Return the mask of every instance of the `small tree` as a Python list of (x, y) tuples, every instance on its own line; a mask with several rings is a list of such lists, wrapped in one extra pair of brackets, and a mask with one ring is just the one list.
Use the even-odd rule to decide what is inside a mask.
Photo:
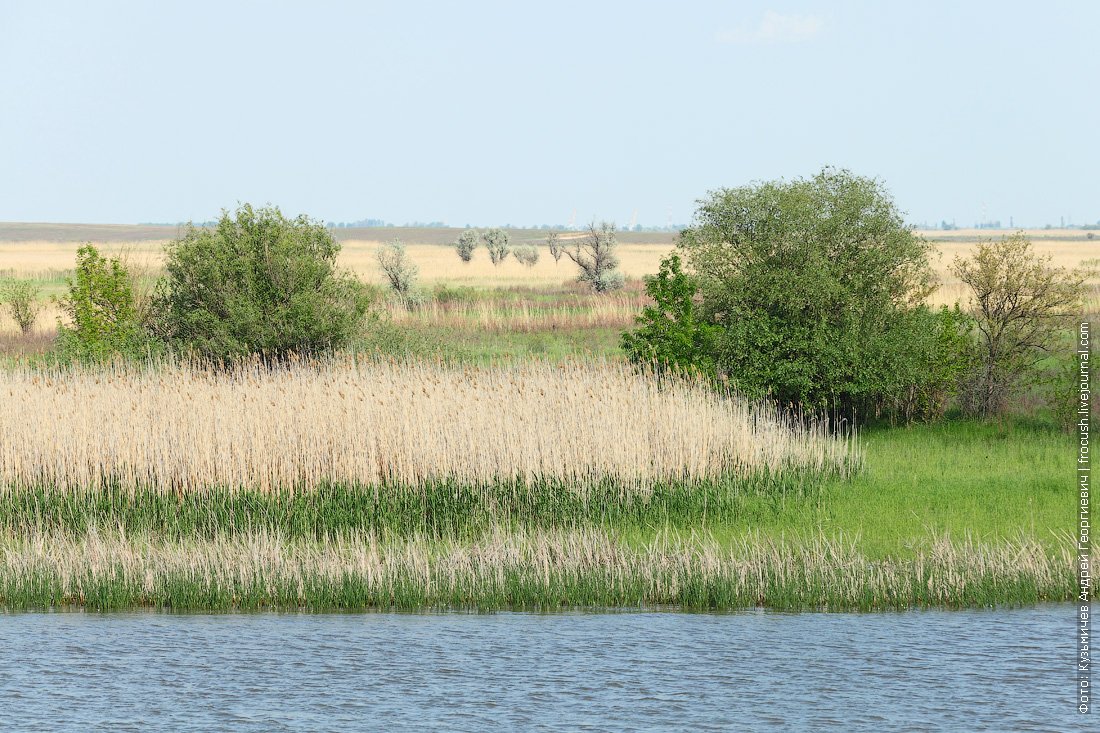
[(78, 249), (74, 278), (68, 282), (68, 292), (60, 301), (61, 308), (68, 318), (69, 324), (59, 324), (58, 333), (59, 352), (64, 360), (91, 362), (105, 360), (117, 355), (132, 357), (141, 356), (150, 342), (142, 327), (135, 303), (131, 276), (119, 259), (103, 257), (93, 245), (87, 244)]
[(40, 290), (35, 284), (29, 281), (16, 280), (10, 283), (0, 292), (0, 296), (6, 305), (9, 313), (24, 335), (28, 335), (32, 332), (39, 313), (41, 309), (41, 304), (38, 298)]
[(587, 283), (597, 293), (608, 292), (622, 287), (624, 280), (622, 274), (618, 271), (619, 259), (616, 253), (617, 242), (615, 235), (615, 225), (604, 222), (598, 225), (591, 223), (587, 235), (577, 240), (571, 248), (565, 248), (564, 253), (582, 270), (577, 281)]
[(1082, 300), (1089, 271), (1051, 267), (1051, 256), (1039, 256), (1033, 251), (1031, 241), (1020, 232), (997, 241), (982, 241), (971, 258), (956, 257), (951, 270), (970, 290), (979, 338), (980, 360), (970, 388), (964, 396), (964, 405), (972, 413), (987, 417), (999, 414), (1006, 408), (1009, 396), (1050, 352), (1061, 329), (1065, 327)]
[(509, 236), (507, 232), (502, 229), (494, 228), (484, 233), (483, 237), (491, 260), (494, 265), (500, 265), (507, 257), (509, 253)]
[(528, 267), (532, 267), (537, 264), (540, 255), (537, 247), (533, 245), (519, 245), (514, 247), (512, 252), (514, 257), (522, 264)]
[(392, 291), (407, 303), (412, 293), (418, 269), (408, 256), (405, 246), (400, 240), (395, 240), (379, 248), (377, 255), (380, 266)]
[(246, 203), (231, 214), (225, 210), (214, 228), (189, 227), (183, 237), (167, 247), (166, 276), (160, 283), (153, 303), (154, 321), (157, 331), (169, 342), (208, 358), (224, 362), (254, 353), (277, 360), (292, 354), (309, 354), (343, 346), (360, 331), (370, 301), (360, 281), (339, 269), (335, 260), (341, 247), (324, 224), (302, 216), (289, 220), (275, 207), (255, 209)]
[(459, 236), (454, 245), (459, 256), (463, 262), (470, 262), (481, 238), (479, 233), (475, 230), (466, 230)]
[(556, 231), (549, 231), (547, 238), (547, 242), (550, 253), (556, 263), (559, 262), (564, 252), (563, 245)]
[(655, 303), (646, 306), (636, 320), (637, 328), (622, 335), (622, 346), (632, 362), (645, 366), (651, 365), (660, 370), (675, 369), (697, 370), (705, 374), (714, 374), (714, 343), (719, 329), (701, 317), (696, 299), (698, 288), (696, 279), (683, 271), (680, 256), (672, 254), (661, 262), (659, 274), (645, 277), (645, 290)]

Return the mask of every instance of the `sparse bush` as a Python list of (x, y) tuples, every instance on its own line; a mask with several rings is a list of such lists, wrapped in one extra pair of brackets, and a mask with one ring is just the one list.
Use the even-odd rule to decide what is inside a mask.
[(33, 282), (20, 280), (9, 282), (0, 292), (0, 299), (6, 306), (7, 310), (24, 335), (31, 334), (42, 306), (38, 298), (40, 290)]
[(1090, 271), (1086, 269), (1069, 270), (1051, 266), (1051, 257), (1035, 254), (1029, 239), (1021, 233), (1002, 238), (999, 242), (987, 241), (980, 243), (971, 259), (955, 258), (951, 272), (970, 288), (977, 325), (980, 359), (967, 390), (963, 394), (963, 406), (970, 413), (986, 417), (1000, 414), (1006, 409), (1010, 395), (1037, 373), (1036, 368), (1050, 353), (1062, 329), (1071, 324), (1075, 309), (1080, 305)]
[(153, 304), (155, 330), (173, 345), (211, 359), (226, 361), (255, 353), (278, 360), (292, 354), (316, 353), (346, 345), (359, 332), (370, 301), (360, 281), (338, 269), (336, 259), (340, 246), (325, 226), (304, 216), (288, 220), (276, 207), (255, 209), (246, 203), (232, 215), (224, 210), (218, 223), (211, 229), (190, 226), (182, 238), (167, 247), (166, 278), (160, 282)]
[(107, 360), (119, 356), (132, 358), (141, 357), (152, 348), (153, 343), (141, 324), (134, 297), (131, 275), (117, 258), (104, 258), (92, 244), (86, 244), (78, 249), (74, 278), (69, 281), (67, 294), (60, 301), (61, 308), (68, 318), (69, 324), (58, 324), (58, 356), (64, 361), (94, 362)]
[(547, 238), (547, 243), (549, 251), (555, 262), (555, 263), (559, 262), (564, 252), (564, 246), (559, 237), (558, 233), (555, 231), (549, 231)]
[(590, 224), (587, 235), (576, 240), (572, 247), (564, 249), (565, 254), (582, 270), (577, 281), (586, 283), (597, 293), (607, 292), (621, 288), (625, 282), (621, 273), (617, 271), (619, 259), (615, 251), (617, 246), (615, 234), (615, 225), (605, 222), (598, 225)]
[(495, 228), (484, 233), (483, 238), (489, 253), (490, 259), (494, 265), (500, 265), (507, 257), (509, 253), (509, 236), (507, 232), (499, 228)]
[(539, 259), (539, 252), (537, 247), (533, 245), (519, 245), (513, 248), (512, 254), (520, 263), (528, 267), (532, 267), (536, 265)]
[(466, 230), (459, 236), (454, 245), (459, 256), (463, 262), (470, 262), (481, 238), (480, 233), (475, 230)]
[(405, 246), (400, 240), (395, 240), (379, 248), (377, 255), (378, 261), (392, 291), (404, 301), (408, 302), (412, 295), (418, 270), (416, 266), (408, 256)]

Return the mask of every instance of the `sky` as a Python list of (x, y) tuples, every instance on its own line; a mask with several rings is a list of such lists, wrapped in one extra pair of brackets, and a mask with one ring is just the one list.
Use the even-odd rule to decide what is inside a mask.
[(808, 177), (828, 164), (882, 180), (910, 222), (973, 224), (991, 219), (1023, 226), (1100, 221), (1100, 2), (1065, 1), (779, 2), (477, 2), (65, 2), (0, 0), (0, 221), (119, 223), (205, 221), (243, 202), (274, 205), (323, 220), (443, 221), (456, 226), (563, 224), (601, 220), (648, 225), (686, 223), (707, 191), (770, 179)]

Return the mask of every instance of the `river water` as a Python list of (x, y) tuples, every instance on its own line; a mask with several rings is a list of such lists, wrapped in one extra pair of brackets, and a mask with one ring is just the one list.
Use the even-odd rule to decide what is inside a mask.
[(1074, 710), (1074, 612), (1071, 606), (1053, 605), (1019, 610), (844, 614), (748, 612), (722, 615), (671, 613), (468, 614), (234, 615), (27, 613), (0, 615), (0, 731), (314, 731), (677, 730), (706, 731), (805, 730), (1052, 731), (1090, 728)]

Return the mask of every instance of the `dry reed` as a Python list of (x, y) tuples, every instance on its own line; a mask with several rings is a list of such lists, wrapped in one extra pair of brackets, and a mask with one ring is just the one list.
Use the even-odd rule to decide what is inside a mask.
[(45, 372), (19, 368), (0, 372), (0, 486), (84, 490), (106, 486), (184, 491), (216, 487), (266, 491), (313, 488), (333, 484), (376, 486), (383, 483), (417, 486), (441, 480), (476, 486), (499, 481), (552, 480), (581, 492), (593, 481), (612, 480), (643, 493), (657, 482), (716, 480), (759, 473), (846, 471), (856, 456), (856, 445), (821, 426), (802, 427), (787, 423), (767, 408), (720, 396), (704, 385), (686, 380), (655, 381), (610, 363), (525, 363), (509, 366), (463, 367), (418, 363), (356, 361), (351, 357), (271, 369), (255, 365), (222, 372), (178, 364), (146, 368), (127, 366)]

